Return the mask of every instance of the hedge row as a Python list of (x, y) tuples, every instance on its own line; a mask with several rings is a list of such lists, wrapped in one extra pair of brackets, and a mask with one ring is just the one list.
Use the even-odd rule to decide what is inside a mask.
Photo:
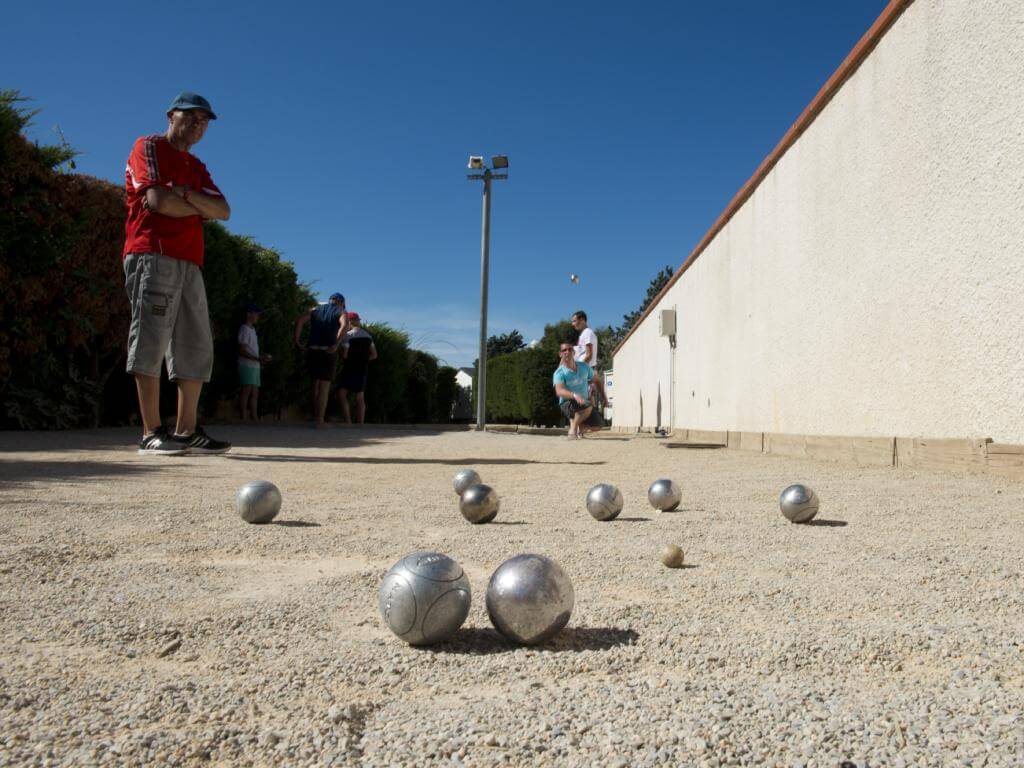
[(552, 376), (557, 364), (553, 364), (550, 350), (538, 347), (491, 358), (488, 362), (486, 415), (488, 422), (501, 423), (521, 423), (539, 425), (553, 425), (561, 423), (562, 416), (557, 406), (557, 399), (553, 393)]

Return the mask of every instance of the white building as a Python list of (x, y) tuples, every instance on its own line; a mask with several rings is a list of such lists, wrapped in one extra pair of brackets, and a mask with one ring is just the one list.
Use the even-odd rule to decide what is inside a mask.
[[(764, 450), (785, 446), (804, 453), (822, 436), (835, 436), (859, 460), (896, 461), (928, 446), (921, 438), (960, 438), (967, 456), (984, 452), (987, 438), (1003, 443), (1024, 443), (1024, 158), (1024, 4), (1018, 0), (893, 0), (685, 261), (639, 323), (614, 353), (616, 428), (666, 428), (716, 433), (731, 443)], [(658, 333), (663, 309), (676, 311), (675, 337)]]

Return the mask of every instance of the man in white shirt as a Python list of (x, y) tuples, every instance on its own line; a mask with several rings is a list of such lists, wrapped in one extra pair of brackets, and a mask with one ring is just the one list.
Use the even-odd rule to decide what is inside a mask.
[(584, 362), (595, 371), (592, 386), (594, 394), (591, 398), (592, 402), (607, 407), (607, 402), (601, 376), (597, 373), (598, 363), (598, 338), (595, 332), (588, 326), (587, 314), (582, 310), (578, 310), (571, 316), (571, 323), (574, 329), (580, 334), (574, 349), (574, 359), (578, 362)]
[(251, 419), (258, 420), (258, 394), (261, 383), (261, 364), (270, 360), (270, 355), (260, 355), (257, 335), (254, 327), (260, 315), (260, 309), (251, 303), (246, 309), (246, 322), (240, 327), (238, 335), (238, 373), (240, 386), (239, 403), (242, 420)]

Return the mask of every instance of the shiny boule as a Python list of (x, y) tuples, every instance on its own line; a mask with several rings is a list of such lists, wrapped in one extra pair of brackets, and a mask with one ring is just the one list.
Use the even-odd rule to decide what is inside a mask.
[(460, 628), (468, 615), (471, 599), (470, 582), (458, 562), (438, 552), (419, 551), (402, 558), (387, 572), (379, 588), (379, 609), (385, 623), (398, 637), (412, 645), (427, 645), (439, 642), (449, 637)]
[(654, 508), (664, 512), (676, 510), (681, 502), (681, 491), (677, 483), (670, 479), (662, 478), (654, 481), (649, 488), (648, 493), (648, 499), (650, 503)]
[(463, 469), (456, 473), (453, 480), (453, 487), (456, 494), (460, 496), (472, 485), (478, 484), (482, 482), (479, 474), (473, 469)]
[(236, 508), (242, 519), (249, 523), (258, 524), (270, 523), (280, 511), (282, 499), (279, 489), (272, 482), (257, 480), (245, 484), (238, 491), (236, 497)]
[(574, 605), (574, 590), (570, 579), (556, 562), (544, 556), (535, 554), (521, 554), (502, 563), (491, 576), (486, 593), (486, 606), (491, 622), (502, 635), (513, 642), (529, 645), (541, 643), (558, 633), (569, 621)]
[(460, 510), (465, 519), (474, 524), (490, 523), (496, 516), (499, 510), (500, 503), (497, 493), (489, 485), (478, 483), (468, 487), (461, 496), (459, 504)]
[(610, 484), (602, 483), (592, 487), (589, 491), (586, 498), (586, 507), (591, 516), (600, 521), (610, 521), (617, 517), (623, 508), (623, 496), (617, 487)]
[(806, 523), (813, 519), (819, 510), (819, 500), (814, 490), (804, 484), (794, 484), (787, 487), (780, 495), (780, 508), (783, 515), (790, 521), (794, 523)]
[(673, 568), (678, 568), (682, 566), (684, 559), (684, 552), (679, 546), (672, 544), (664, 546), (661, 552), (661, 561), (666, 567)]

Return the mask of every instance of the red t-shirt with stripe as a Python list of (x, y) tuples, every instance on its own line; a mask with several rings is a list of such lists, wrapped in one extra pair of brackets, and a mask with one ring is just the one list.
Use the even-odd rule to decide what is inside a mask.
[(128, 160), (126, 170), (126, 201), (127, 205), (126, 236), (123, 257), (131, 253), (158, 253), (202, 265), (204, 253), (203, 236), (203, 219), (200, 215), (177, 218), (149, 211), (144, 205), (146, 190), (154, 186), (184, 186), (209, 195), (222, 196), (209, 174), (205, 165), (191, 153), (175, 149), (164, 135), (150, 135), (136, 140)]

